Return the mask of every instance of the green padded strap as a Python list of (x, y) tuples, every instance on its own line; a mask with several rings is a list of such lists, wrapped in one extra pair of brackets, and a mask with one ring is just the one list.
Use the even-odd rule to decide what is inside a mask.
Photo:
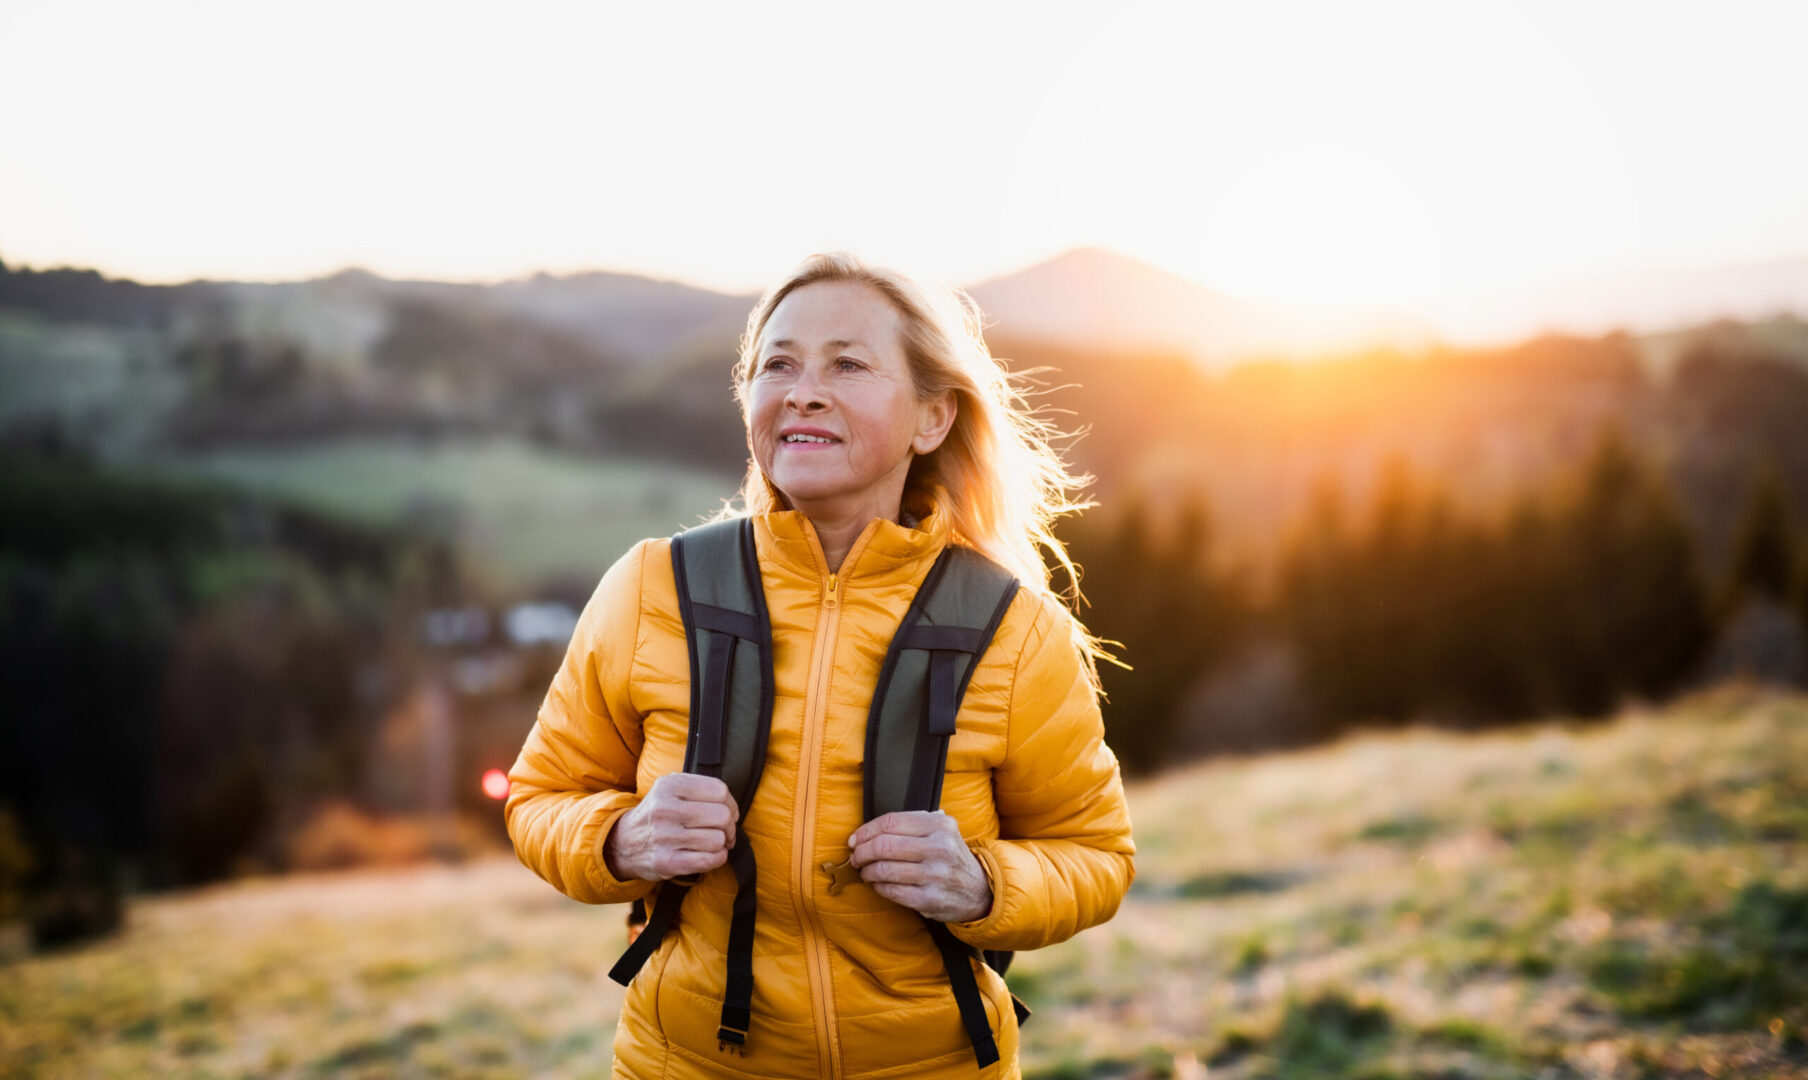
[[(771, 636), (755, 552), (751, 519), (742, 518), (713, 523), (688, 530), (673, 539), (674, 566), (691, 655), (691, 729), (684, 770), (721, 775), (745, 815), (763, 769), (772, 703)], [(720, 718), (720, 748), (700, 747), (700, 736), (714, 733), (707, 726)]]
[[(1011, 573), (972, 549), (949, 545), (931, 566), (890, 645), (869, 710), (865, 764), (864, 809), (866, 820), (900, 810), (933, 810), (939, 808), (948, 732), (931, 733), (932, 712), (958, 708), (977, 661), (987, 648), (1019, 585)], [(945, 683), (952, 698), (935, 703), (942, 708), (931, 710), (931, 683)], [(932, 681), (931, 666), (939, 664), (946, 677)], [(913, 793), (912, 773), (919, 777)]]

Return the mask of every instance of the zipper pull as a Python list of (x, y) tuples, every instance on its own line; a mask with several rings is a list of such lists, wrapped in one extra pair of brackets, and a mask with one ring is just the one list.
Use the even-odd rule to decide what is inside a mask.
[(828, 579), (824, 602), (824, 606), (830, 608), (836, 607), (838, 603), (838, 590), (839, 582), (837, 574), (831, 574)]
[(826, 862), (819, 863), (819, 869), (830, 879), (826, 890), (830, 896), (837, 895), (848, 885), (862, 880), (859, 871), (851, 866), (851, 857), (843, 859), (840, 863)]

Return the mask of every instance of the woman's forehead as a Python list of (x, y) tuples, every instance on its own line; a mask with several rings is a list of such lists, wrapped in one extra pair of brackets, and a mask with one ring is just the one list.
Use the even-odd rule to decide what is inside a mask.
[(816, 349), (831, 351), (857, 348), (872, 352), (896, 351), (900, 346), (899, 315), (888, 299), (872, 287), (856, 282), (819, 282), (803, 286), (788, 294), (773, 311), (761, 333), (762, 348), (794, 351)]

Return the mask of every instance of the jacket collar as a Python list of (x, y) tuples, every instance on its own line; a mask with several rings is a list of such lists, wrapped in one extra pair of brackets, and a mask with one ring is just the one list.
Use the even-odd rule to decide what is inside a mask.
[[(950, 539), (951, 525), (936, 503), (927, 501), (909, 508), (901, 516), (909, 525), (874, 517), (853, 544), (837, 576), (849, 586), (913, 583), (919, 580)], [(763, 571), (824, 583), (830, 572), (813, 524), (800, 511), (782, 510), (755, 515), (756, 544)]]

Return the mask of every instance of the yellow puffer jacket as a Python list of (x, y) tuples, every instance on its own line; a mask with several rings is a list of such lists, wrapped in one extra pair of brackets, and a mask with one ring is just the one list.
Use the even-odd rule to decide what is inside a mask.
[[(846, 859), (848, 838), (862, 823), (862, 761), (868, 707), (892, 633), (949, 534), (944, 516), (931, 512), (915, 529), (875, 518), (855, 542), (838, 574), (830, 574), (811, 522), (789, 510), (756, 517), (756, 543), (773, 631), (776, 697), (765, 771), (736, 843), (751, 842), (759, 871), (751, 1030), (743, 1057), (716, 1043), (735, 878), (729, 866), (708, 872), (686, 897), (676, 925), (628, 989), (614, 1045), (617, 1077), (945, 1077), (961, 1080), (1019, 1075), (1016, 1022), (1003, 978), (973, 961), (1002, 1061), (978, 1070), (942, 962), (920, 916), (858, 882), (830, 896), (822, 864)], [(960, 939), (983, 949), (1031, 949), (1061, 941), (1113, 916), (1133, 876), (1131, 828), (1116, 760), (1104, 742), (1099, 711), (1057, 601), (1021, 589), (970, 681), (950, 746), (942, 802), (989, 875), (995, 903), (986, 917), (949, 926)], [(600, 857), (607, 831), (662, 775), (683, 769), (690, 676), (667, 539), (642, 541), (605, 573), (585, 612), (511, 776), (506, 823), (520, 860), (562, 892), (588, 904), (626, 902), (651, 893), (654, 882), (615, 880)]]

